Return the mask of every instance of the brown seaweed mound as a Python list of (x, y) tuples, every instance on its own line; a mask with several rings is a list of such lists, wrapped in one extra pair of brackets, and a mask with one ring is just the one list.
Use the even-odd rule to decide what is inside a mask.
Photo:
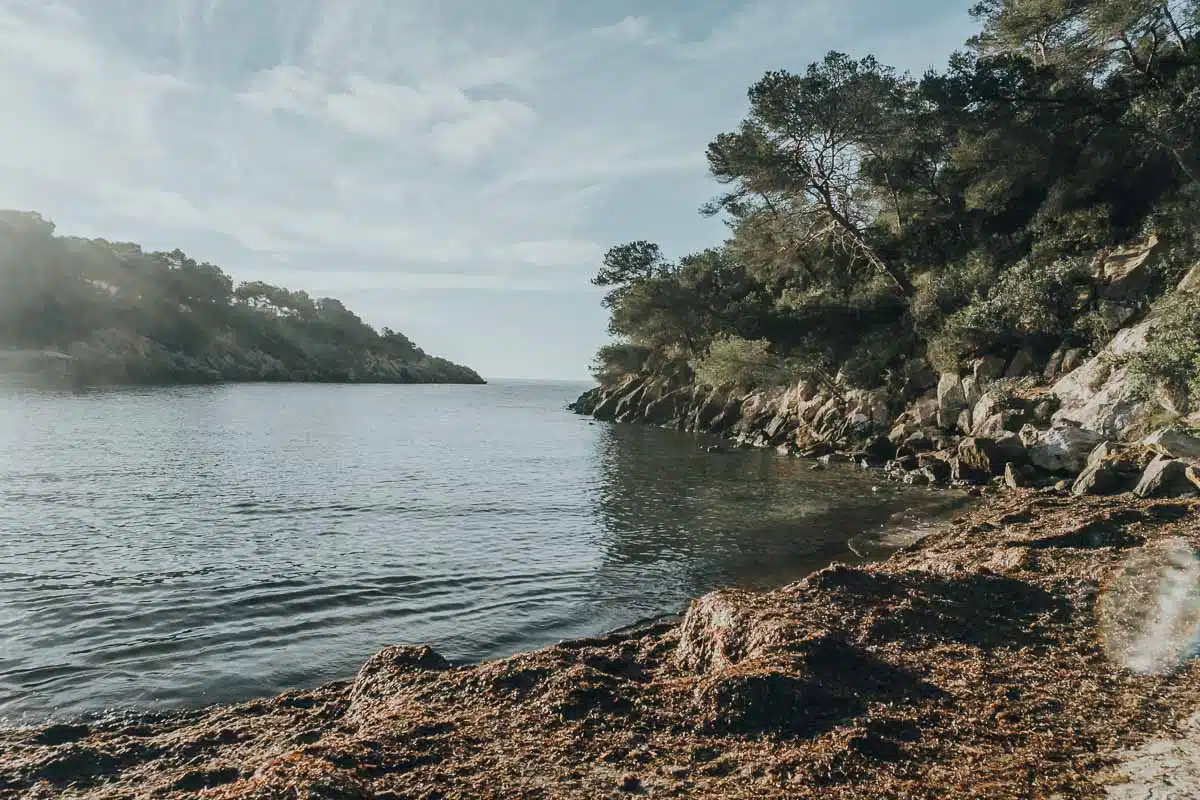
[(742, 797), (1101, 797), (1124, 752), (1172, 729), (1200, 706), (1200, 667), (1191, 662), (1152, 674), (1135, 674), (1107, 658), (1096, 609), (1107, 583), (1124, 587), (1129, 558), (1172, 540), (1200, 548), (1200, 518), (1196, 504), (1013, 493), (880, 564), (862, 567), (833, 566), (769, 594), (717, 591), (694, 602), (684, 619), (652, 622), (630, 630), (472, 666), (453, 667), (429, 648), (391, 647), (371, 659), (353, 681), (249, 703), (107, 723), (0, 732), (0, 795), (27, 797), (365, 798)]

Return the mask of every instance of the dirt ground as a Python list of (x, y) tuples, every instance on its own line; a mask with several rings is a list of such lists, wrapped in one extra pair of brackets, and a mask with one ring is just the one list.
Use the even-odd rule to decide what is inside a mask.
[(390, 647), (368, 661), (355, 680), (238, 705), (129, 718), (98, 724), (0, 731), (0, 797), (413, 798), (695, 797), (700, 798), (1131, 798), (1200, 796), (1200, 665), (1190, 658), (1200, 618), (1200, 586), (1191, 549), (1200, 547), (1200, 504), (1012, 492), (994, 497), (950, 526), (874, 566), (833, 566), (770, 593), (716, 592), (694, 601), (686, 616), (477, 665), (453, 667), (428, 647)]

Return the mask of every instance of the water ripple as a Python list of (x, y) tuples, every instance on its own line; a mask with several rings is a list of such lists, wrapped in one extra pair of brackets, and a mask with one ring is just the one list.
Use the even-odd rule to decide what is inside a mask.
[(692, 439), (648, 428), (584, 425), (561, 409), (583, 386), (510, 383), (479, 387), (240, 386), (78, 394), (0, 393), (0, 500), (0, 725), (234, 700), (349, 677), (366, 657), (389, 643), (430, 642), (451, 659), (485, 658), (616, 627), (637, 618), (678, 610), (687, 598), (718, 585), (770, 586), (792, 580), (833, 559), (853, 559), (847, 539), (885, 540), (893, 511), (910, 506), (934, 513), (946, 497), (921, 490), (880, 497), (871, 493), (872, 476), (851, 470), (811, 473), (802, 464), (759, 451), (709, 455)]

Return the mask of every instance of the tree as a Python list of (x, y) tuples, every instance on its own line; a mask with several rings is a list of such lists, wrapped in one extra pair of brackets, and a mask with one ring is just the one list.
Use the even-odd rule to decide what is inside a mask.
[(728, 212), (736, 218), (760, 210), (797, 217), (795, 228), (804, 232), (805, 243), (829, 242), (865, 261), (888, 277), (904, 295), (912, 295), (913, 287), (904, 269), (885, 260), (871, 241), (868, 230), (880, 213), (876, 195), (863, 168), (864, 161), (882, 151), (901, 125), (909, 83), (871, 57), (856, 61), (841, 53), (831, 52), (822, 62), (811, 65), (803, 76), (783, 71), (769, 72), (748, 91), (752, 111), (736, 133), (722, 134), (708, 146), (708, 159), (712, 175), (721, 183), (735, 187), (706, 208), (707, 213)]

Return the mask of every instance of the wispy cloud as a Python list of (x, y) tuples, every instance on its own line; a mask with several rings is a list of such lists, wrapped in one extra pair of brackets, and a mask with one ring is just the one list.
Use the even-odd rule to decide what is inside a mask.
[[(730, 9), (670, 0), (643, 14), (623, 2), (611, 11), (550, 0), (505, 5), (482, 0), (131, 0), (0, 0), (0, 207), (35, 208), (56, 219), (63, 231), (172, 246), (185, 243), (197, 257), (217, 260), (241, 278), (271, 279), (320, 291), (568, 289), (587, 291), (587, 278), (603, 250), (615, 241), (654, 230), (672, 247), (704, 246), (694, 210), (708, 196), (703, 151), (706, 140), (737, 122), (744, 110), (745, 86), (767, 68), (801, 66), (831, 47), (881, 37), (892, 56), (925, 64), (932, 50), (948, 50), (962, 39), (944, 12), (963, 16), (958, 0), (930, 0), (926, 22), (897, 21), (871, 26), (884, 0), (749, 0)], [(581, 365), (603, 326), (598, 325), (579, 355)]]

